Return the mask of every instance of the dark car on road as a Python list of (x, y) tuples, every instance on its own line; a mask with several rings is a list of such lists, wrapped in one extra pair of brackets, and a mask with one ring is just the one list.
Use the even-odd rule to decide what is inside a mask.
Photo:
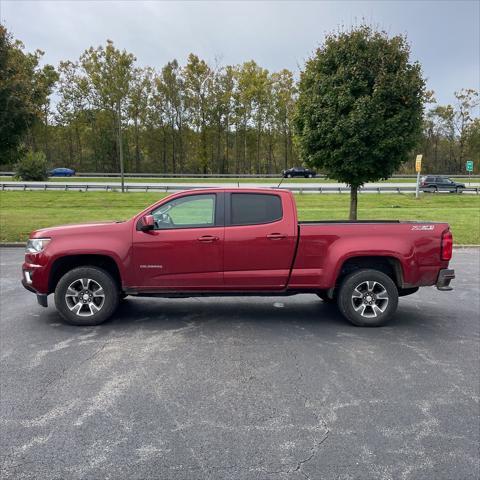
[(292, 167), (292, 168), (285, 170), (281, 171), (284, 178), (300, 177), (308, 178), (311, 178), (316, 176), (316, 172), (313, 170), (307, 168), (301, 167)]
[(48, 173), (49, 176), (54, 177), (69, 177), (74, 176), (76, 172), (75, 171), (74, 169), (66, 168), (57, 168), (50, 170)]
[(429, 175), (421, 178), (420, 188), (421, 188), (423, 192), (429, 193), (433, 193), (441, 191), (447, 191), (453, 193), (462, 193), (464, 188), (465, 188), (465, 184), (456, 182), (444, 176), (437, 176)]

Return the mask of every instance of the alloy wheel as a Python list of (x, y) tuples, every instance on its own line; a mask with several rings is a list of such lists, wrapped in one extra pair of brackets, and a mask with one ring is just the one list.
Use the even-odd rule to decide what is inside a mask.
[(103, 287), (95, 280), (88, 278), (80, 278), (72, 282), (66, 290), (65, 299), (66, 304), (70, 311), (71, 311), (78, 316), (84, 317), (93, 316), (101, 310), (105, 302), (105, 295)]
[(384, 313), (388, 305), (389, 299), (387, 290), (382, 284), (376, 281), (364, 281), (355, 287), (352, 293), (351, 299), (354, 310), (359, 313), (362, 317), (369, 318), (374, 318)]

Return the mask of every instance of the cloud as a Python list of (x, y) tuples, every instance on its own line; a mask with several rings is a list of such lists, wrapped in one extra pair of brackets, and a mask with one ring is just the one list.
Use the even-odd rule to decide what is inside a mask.
[(29, 50), (39, 48), (45, 51), (44, 61), (55, 64), (64, 59), (75, 60), (87, 47), (104, 44), (107, 38), (112, 39), (117, 46), (134, 53), (140, 65), (150, 65), (160, 69), (170, 59), (177, 58), (182, 64), (191, 51), (212, 62), (217, 56), (226, 64), (234, 64), (253, 59), (269, 70), (288, 68), (297, 72), (307, 58), (322, 41), (326, 32), (366, 21), (393, 34), (406, 33), (412, 46), (412, 56), (420, 61), (429, 80), (428, 86), (436, 91), (438, 100), (443, 103), (452, 102), (453, 92), (463, 87), (479, 87), (479, 3), (473, 1), (441, 2), (420, 1), (386, 2), (303, 2), (297, 1), (285, 2), (209, 2), (193, 1), (189, 2), (39, 1), (16, 1), (0, 0), (0, 17), (13, 34), (24, 42)]

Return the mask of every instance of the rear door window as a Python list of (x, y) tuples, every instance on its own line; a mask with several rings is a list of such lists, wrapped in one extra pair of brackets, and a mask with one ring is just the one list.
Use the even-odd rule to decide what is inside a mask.
[(251, 225), (271, 223), (282, 219), (283, 214), (281, 198), (277, 195), (241, 193), (232, 193), (230, 199), (230, 225)]

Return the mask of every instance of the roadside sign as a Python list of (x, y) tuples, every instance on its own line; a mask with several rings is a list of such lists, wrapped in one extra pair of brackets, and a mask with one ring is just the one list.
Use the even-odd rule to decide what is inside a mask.
[(467, 162), (466, 160), (466, 171), (469, 172), (473, 172), (473, 162), (472, 160), (468, 160)]
[(415, 165), (415, 169), (417, 173), (416, 192), (415, 196), (418, 200), (419, 196), (420, 175), (423, 155), (419, 153), (416, 157)]
[(415, 169), (417, 173), (421, 172), (422, 160), (423, 155), (421, 154), (420, 154), (416, 156)]

